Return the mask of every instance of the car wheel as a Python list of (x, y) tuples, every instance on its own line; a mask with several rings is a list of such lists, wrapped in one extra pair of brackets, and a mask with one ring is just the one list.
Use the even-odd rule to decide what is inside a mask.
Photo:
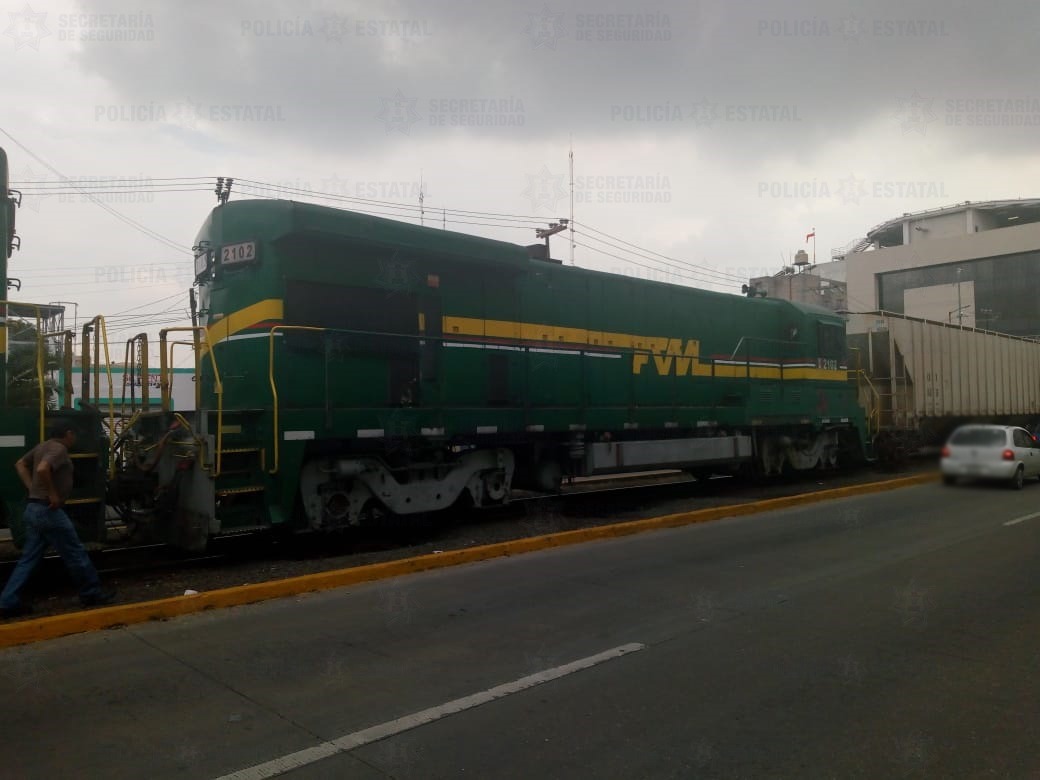
[(950, 475), (943, 475), (942, 480), (943, 484), (947, 486), (952, 486), (956, 485), (957, 481), (957, 477)]
[(1024, 468), (1020, 465), (1016, 471), (1011, 483), (1013, 488), (1020, 491), (1024, 485)]

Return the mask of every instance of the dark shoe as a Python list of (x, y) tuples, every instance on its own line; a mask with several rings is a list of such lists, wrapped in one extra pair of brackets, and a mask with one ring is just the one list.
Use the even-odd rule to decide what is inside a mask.
[(5, 619), (10, 619), (27, 615), (32, 614), (33, 610), (30, 604), (21, 604), (17, 606), (9, 608), (0, 608), (0, 618)]
[(86, 607), (91, 607), (107, 605), (113, 603), (116, 597), (116, 593), (112, 590), (102, 591), (97, 596), (85, 597), (81, 598), (82, 605)]

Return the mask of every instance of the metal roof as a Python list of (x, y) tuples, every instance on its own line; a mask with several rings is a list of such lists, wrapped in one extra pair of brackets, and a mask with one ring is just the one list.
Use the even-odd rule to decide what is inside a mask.
[(927, 218), (966, 211), (970, 209), (991, 213), (1004, 227), (1040, 221), (1040, 199), (1023, 199), (999, 200), (973, 202), (967, 201), (950, 206), (916, 212), (909, 212), (880, 224), (868, 231), (867, 238), (872, 242), (877, 242), (882, 247), (902, 244), (902, 224), (908, 220)]

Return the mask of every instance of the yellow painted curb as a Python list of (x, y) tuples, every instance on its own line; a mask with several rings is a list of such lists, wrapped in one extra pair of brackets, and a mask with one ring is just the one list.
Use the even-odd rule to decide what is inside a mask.
[(33, 619), (0, 626), (0, 648), (14, 646), (84, 632), (166, 619), (206, 610), (254, 603), (271, 599), (330, 589), (425, 571), (602, 539), (623, 537), (644, 532), (793, 507), (826, 500), (860, 495), (933, 482), (938, 478), (936, 472), (755, 502), (691, 511), (450, 551), (267, 582), (239, 586), (197, 594)]

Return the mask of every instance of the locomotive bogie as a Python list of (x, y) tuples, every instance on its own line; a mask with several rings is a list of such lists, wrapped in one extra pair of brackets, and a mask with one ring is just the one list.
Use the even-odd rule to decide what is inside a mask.
[(452, 460), (437, 464), (412, 463), (402, 468), (392, 469), (381, 459), (373, 457), (311, 460), (304, 464), (300, 477), (300, 491), (309, 527), (315, 531), (361, 525), (366, 507), (375, 500), (387, 513), (403, 516), (445, 510), (465, 496), (476, 508), (504, 503), (508, 498), (514, 471), (514, 457), (508, 449), (469, 450)]

